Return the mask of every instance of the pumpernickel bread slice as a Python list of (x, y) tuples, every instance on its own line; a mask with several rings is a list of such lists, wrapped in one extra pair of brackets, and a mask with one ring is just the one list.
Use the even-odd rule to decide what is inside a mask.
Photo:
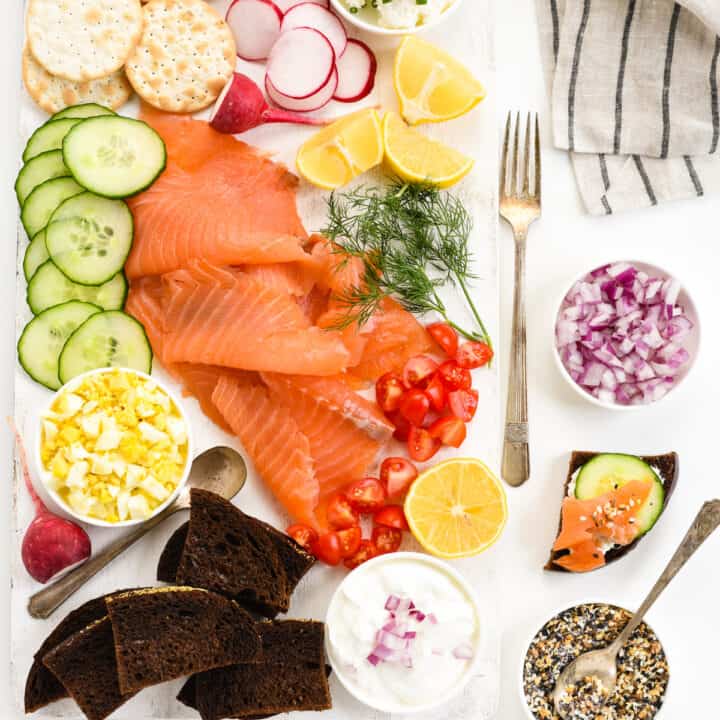
[(108, 615), (104, 595), (88, 601), (69, 613), (55, 628), (42, 644), (36, 653), (26, 681), (24, 696), (25, 713), (32, 713), (45, 706), (68, 696), (66, 689), (49, 669), (42, 662), (43, 657), (56, 647), (83, 628)]
[(134, 692), (120, 692), (113, 633), (109, 617), (107, 615), (72, 635), (44, 656), (43, 662), (61, 683), (89, 720), (103, 720), (133, 696)]
[[(676, 486), (679, 474), (679, 458), (675, 451), (660, 455), (645, 456), (637, 455), (638, 458), (655, 469), (664, 486), (663, 514)], [(573, 451), (570, 458), (568, 471), (563, 488), (563, 500), (566, 496), (574, 475), (581, 467), (601, 453), (588, 451)], [(605, 554), (606, 565), (619, 559), (635, 548), (645, 536), (637, 537), (631, 544), (611, 548)], [(568, 570), (555, 562), (565, 551), (559, 551), (551, 550), (550, 557), (544, 568), (546, 571), (569, 572)], [(558, 535), (562, 527), (562, 514), (558, 526)]]
[(143, 688), (179, 677), (230, 664), (255, 660), (261, 652), (261, 642), (251, 617), (233, 601), (216, 593), (196, 588), (172, 586), (128, 592), (107, 598), (108, 613), (112, 622), (120, 688), (123, 693), (135, 692)]
[(185, 522), (174, 531), (167, 542), (159, 558), (156, 576), (158, 581), (174, 585), (177, 581), (177, 572), (187, 537), (189, 526), (189, 522)]

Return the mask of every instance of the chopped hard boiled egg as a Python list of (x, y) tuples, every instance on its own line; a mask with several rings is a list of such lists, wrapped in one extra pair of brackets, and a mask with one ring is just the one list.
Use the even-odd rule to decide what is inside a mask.
[(69, 390), (61, 391), (41, 422), (41, 456), (46, 484), (77, 514), (111, 523), (148, 518), (178, 488), (188, 462), (188, 430), (185, 420), (170, 396), (153, 381), (130, 371), (115, 368), (104, 372), (90, 375)]

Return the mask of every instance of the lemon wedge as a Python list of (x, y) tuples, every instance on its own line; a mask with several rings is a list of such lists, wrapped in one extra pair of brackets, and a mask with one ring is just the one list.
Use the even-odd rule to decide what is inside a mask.
[(338, 120), (319, 131), (305, 142), (299, 149), (296, 162), (298, 170), (305, 179), (320, 188), (332, 190), (347, 184), (355, 177), (380, 164), (383, 157), (383, 144), (380, 120), (377, 111), (373, 109), (363, 109)]
[(394, 83), (403, 118), (411, 125), (430, 122), (440, 122), (461, 116), (477, 105), (485, 96), (485, 89), (466, 67), (445, 51), (416, 36), (412, 35), (405, 37), (397, 51), (394, 66)]
[(431, 554), (444, 558), (458, 558), (478, 554), (493, 545), (501, 535), (507, 521), (507, 505), (505, 492), (499, 481), (484, 463), (474, 458), (454, 458), (439, 464), (423, 472), (414, 482), (405, 500), (404, 509), (411, 531), (420, 544)]
[(383, 121), (383, 138), (386, 162), (395, 174), (409, 182), (427, 183), (442, 188), (448, 187), (456, 183), (469, 173), (474, 164), (473, 160), (441, 142), (434, 140), (411, 128), (395, 112), (387, 112)]

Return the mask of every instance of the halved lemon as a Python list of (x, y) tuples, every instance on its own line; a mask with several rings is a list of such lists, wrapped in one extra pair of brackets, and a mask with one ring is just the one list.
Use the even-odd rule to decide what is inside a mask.
[(412, 533), (425, 550), (436, 556), (446, 558), (457, 558), (475, 555), (492, 546), (500, 536), (505, 526), (507, 517), (507, 505), (505, 491), (497, 478), (483, 462), (473, 458), (453, 458), (426, 470), (415, 480), (405, 500), (404, 509)]
[(298, 170), (305, 179), (317, 186), (326, 189), (336, 189), (346, 184), (355, 177), (380, 164), (383, 157), (383, 144), (380, 120), (377, 111), (373, 109), (363, 109), (338, 120), (319, 131), (305, 142), (299, 149), (296, 162)]
[(461, 116), (477, 105), (486, 95), (484, 87), (465, 66), (444, 50), (412, 34), (404, 38), (396, 54), (394, 66), (394, 85), (399, 100), (402, 116), (411, 125), (428, 122), (440, 122)]
[(449, 187), (463, 178), (473, 168), (474, 160), (466, 156), (443, 143), (432, 139), (409, 127), (395, 112), (387, 112), (383, 121), (383, 137), (386, 161), (394, 173), (404, 180), (411, 182), (427, 183), (443, 188)]

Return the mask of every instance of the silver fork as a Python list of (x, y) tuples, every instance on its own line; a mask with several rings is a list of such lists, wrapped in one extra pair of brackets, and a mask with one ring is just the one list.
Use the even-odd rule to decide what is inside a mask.
[(541, 162), (538, 118), (535, 114), (534, 131), (534, 153), (531, 154), (532, 116), (528, 113), (524, 139), (524, 153), (521, 153), (520, 138), (521, 117), (518, 112), (515, 124), (514, 139), (511, 146), (512, 113), (508, 113), (502, 154), (499, 195), (500, 199), (499, 206), (500, 216), (512, 227), (515, 243), (515, 274), (512, 337), (506, 416), (501, 474), (507, 484), (517, 487), (527, 481), (530, 475), (527, 393), (525, 278), (526, 241), (529, 225), (541, 215)]

